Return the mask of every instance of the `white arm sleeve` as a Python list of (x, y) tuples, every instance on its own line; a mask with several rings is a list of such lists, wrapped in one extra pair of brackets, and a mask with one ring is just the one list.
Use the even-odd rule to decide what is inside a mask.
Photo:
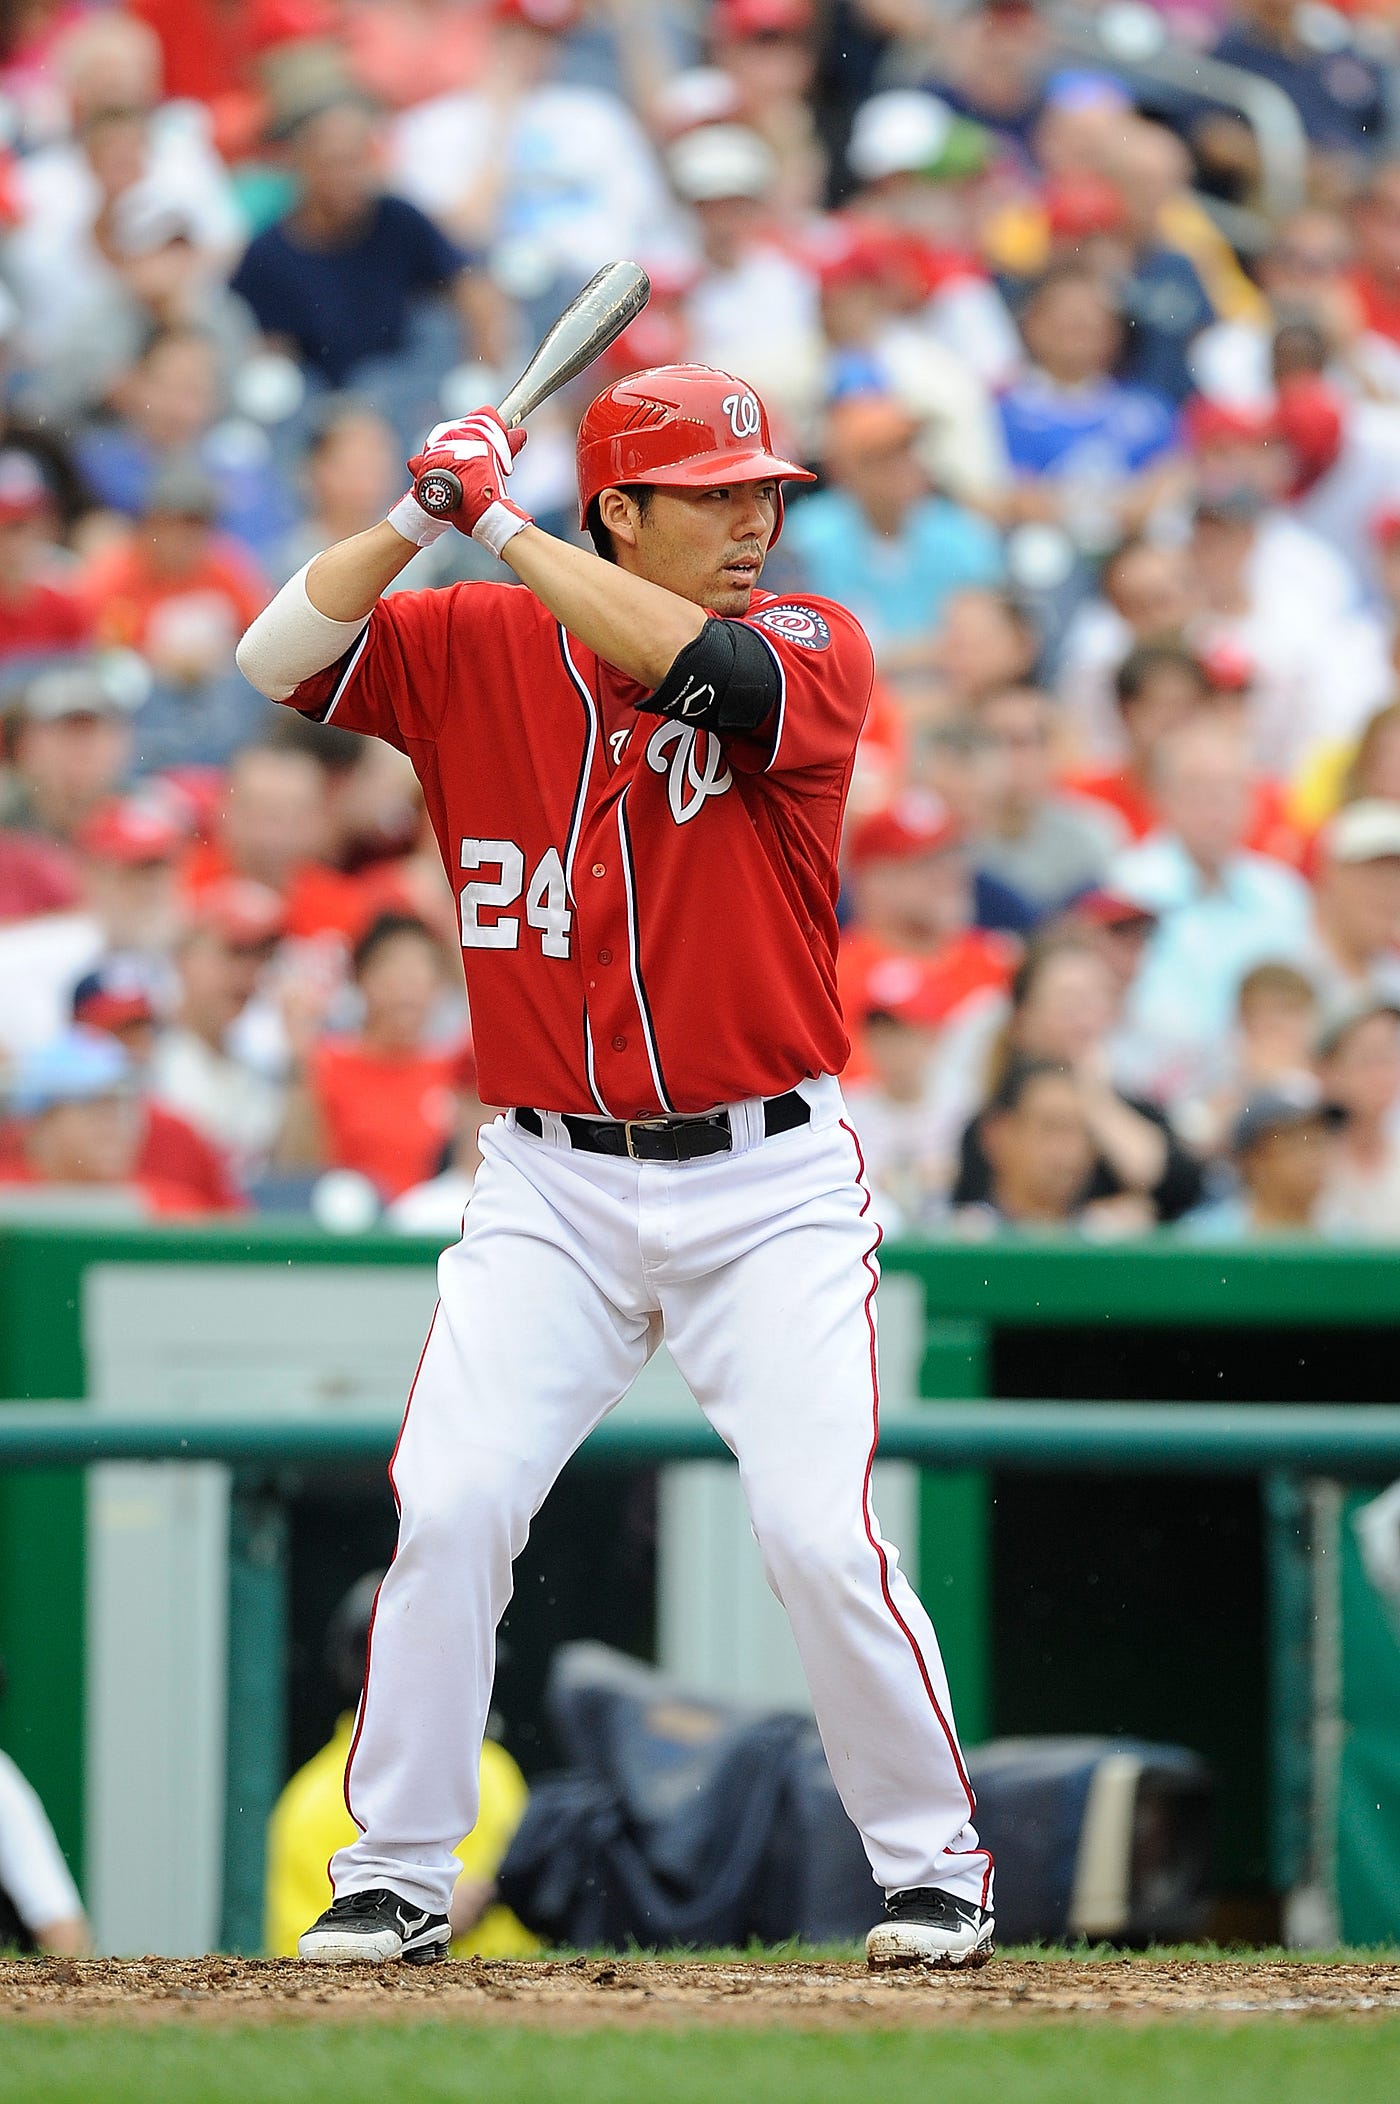
[(336, 663), (366, 628), (370, 616), (354, 621), (337, 621), (319, 611), (308, 598), (305, 579), (311, 565), (309, 561), (282, 588), (246, 631), (236, 650), (237, 666), (253, 686), (273, 701), (286, 701), (302, 681)]
[(22, 1921), (34, 1936), (58, 1923), (82, 1918), (82, 1903), (39, 1798), (13, 1762), (0, 1753), (0, 1879)]

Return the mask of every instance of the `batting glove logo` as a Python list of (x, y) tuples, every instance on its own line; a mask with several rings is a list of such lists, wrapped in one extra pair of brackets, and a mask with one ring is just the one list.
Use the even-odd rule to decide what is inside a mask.
[(831, 635), (828, 623), (815, 608), (797, 603), (782, 603), (767, 607), (749, 617), (751, 622), (807, 649), (819, 651), (829, 647)]

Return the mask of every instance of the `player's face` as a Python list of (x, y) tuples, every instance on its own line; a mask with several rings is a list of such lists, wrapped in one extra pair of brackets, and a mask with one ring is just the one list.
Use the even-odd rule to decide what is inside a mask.
[(776, 525), (778, 488), (772, 481), (696, 490), (655, 489), (644, 514), (636, 514), (635, 541), (627, 567), (723, 617), (738, 617), (746, 614)]

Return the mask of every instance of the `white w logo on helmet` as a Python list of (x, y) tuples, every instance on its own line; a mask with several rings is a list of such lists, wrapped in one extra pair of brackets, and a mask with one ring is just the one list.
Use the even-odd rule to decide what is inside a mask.
[(760, 431), (760, 411), (756, 397), (750, 392), (736, 393), (725, 396), (721, 405), (729, 420), (734, 436), (740, 440), (754, 437)]

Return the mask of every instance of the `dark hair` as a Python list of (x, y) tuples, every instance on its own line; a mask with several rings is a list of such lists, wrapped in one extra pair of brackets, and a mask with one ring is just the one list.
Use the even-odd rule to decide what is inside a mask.
[(309, 416), (304, 458), (316, 458), (345, 425), (362, 421), (373, 421), (383, 425), (386, 421), (373, 402), (366, 396), (347, 391), (340, 391), (323, 397), (314, 407)]
[[(585, 525), (596, 552), (603, 559), (616, 564), (617, 558), (610, 531), (601, 523), (599, 499), (595, 498), (589, 505)], [(651, 484), (613, 484), (623, 494), (634, 501), (641, 516), (646, 517), (652, 500), (653, 490)]]
[(1203, 666), (1191, 651), (1180, 645), (1169, 643), (1145, 643), (1130, 650), (1118, 667), (1114, 677), (1114, 691), (1119, 710), (1129, 707), (1138, 700), (1151, 680), (1164, 669), (1178, 671), (1190, 678), (1204, 698), (1208, 690), (1208, 681)]
[(1102, 274), (1086, 261), (1074, 256), (1067, 256), (1053, 263), (1030, 285), (1021, 302), (1019, 313), (1023, 316), (1044, 295), (1066, 285), (1085, 287), (1095, 292), (1110, 312), (1121, 319), (1122, 307), (1111, 287), (1105, 284)]
[[(1008, 987), (1009, 1011), (996, 1033), (989, 1050), (986, 1069), (989, 1103), (994, 1101), (1012, 1069), (1028, 1063), (1015, 1049), (1015, 1028), (1043, 970), (1060, 955), (1081, 955), (1101, 959), (1101, 954), (1090, 935), (1073, 930), (1041, 934), (1031, 941), (1011, 977)], [(1048, 1064), (1042, 1061), (1029, 1061), (1035, 1065)]]
[(351, 1585), (336, 1606), (328, 1624), (323, 1645), (323, 1667), (341, 1705), (352, 1705), (359, 1699), (365, 1676), (368, 1638), (376, 1598), (385, 1573), (381, 1568), (366, 1572)]
[(1331, 348), (1325, 332), (1310, 318), (1295, 315), (1284, 321), (1276, 330), (1272, 341), (1271, 364), (1275, 382), (1300, 373), (1319, 375), (1325, 373), (1331, 358)]
[(1012, 1061), (984, 1106), (984, 1115), (991, 1116), (1017, 1112), (1029, 1090), (1037, 1081), (1048, 1076), (1073, 1080), (1073, 1070), (1065, 1063), (1039, 1058)]
[(356, 942), (351, 953), (352, 976), (358, 982), (378, 951), (390, 943), (406, 936), (420, 940), (431, 948), (436, 959), (441, 963), (442, 951), (438, 936), (427, 923), (416, 915), (389, 911), (380, 914)]

